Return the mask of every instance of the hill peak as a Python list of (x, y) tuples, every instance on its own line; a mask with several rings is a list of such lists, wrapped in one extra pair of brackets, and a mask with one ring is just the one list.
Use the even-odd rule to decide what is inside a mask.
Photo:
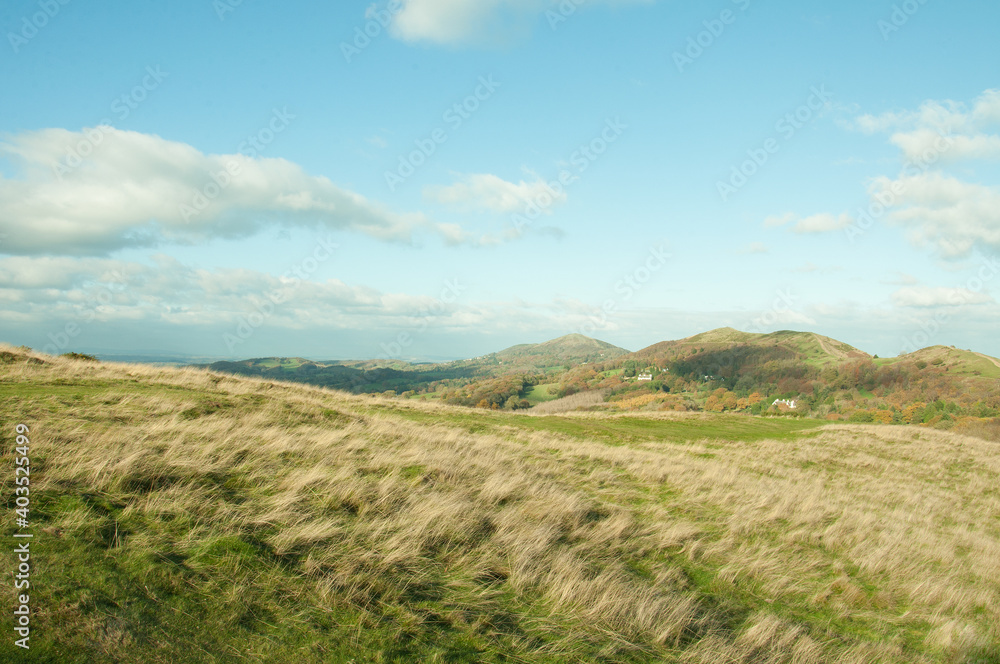
[(521, 344), (499, 351), (496, 356), (506, 362), (540, 367), (551, 366), (566, 363), (576, 364), (582, 362), (592, 362), (612, 359), (629, 353), (629, 351), (604, 341), (598, 340), (579, 333), (573, 333), (536, 344)]
[(740, 331), (731, 327), (722, 327), (694, 335), (685, 339), (685, 341), (700, 343), (741, 343), (764, 335)]

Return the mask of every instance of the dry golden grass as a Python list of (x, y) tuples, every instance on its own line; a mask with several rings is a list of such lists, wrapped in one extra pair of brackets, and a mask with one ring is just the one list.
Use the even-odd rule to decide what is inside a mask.
[[(829, 425), (786, 441), (674, 440), (618, 445), (511, 426), (496, 434), (469, 432), (470, 411), (424, 402), (359, 397), (302, 386), (138, 365), (96, 364), (37, 355), (45, 364), (27, 364), (24, 351), (0, 346), (17, 360), (0, 366), (0, 383), (10, 395), (36, 388), (39, 394), (18, 398), (15, 416), (31, 426), (35, 449), (44, 450), (44, 468), (32, 482), (39, 494), (84, 490), (120, 500), (122, 522), (139, 523), (184, 518), (192, 525), (174, 542), (158, 531), (135, 528), (111, 549), (196, 555), (206, 541), (227, 537), (258, 538), (276, 557), (294, 562), (299, 603), (323, 611), (358, 611), (374, 620), (390, 607), (399, 630), (427, 626), (425, 604), (435, 602), (435, 620), (486, 639), (518, 661), (796, 662), (992, 662), (1000, 636), (1000, 445), (973, 438), (921, 428)], [(103, 623), (97, 640), (110, 658), (123, 656), (137, 639), (135, 625)], [(77, 509), (57, 514), (50, 526), (69, 537), (88, 528), (89, 511)], [(253, 604), (264, 581), (231, 585), (231, 602)], [(77, 400), (59, 393), (74, 386), (91, 390)], [(644, 420), (680, 418), (681, 414), (649, 414)], [(70, 611), (82, 631), (90, 617)], [(213, 564), (239, 568), (239, 556)]]
[(531, 415), (537, 415), (561, 413), (572, 411), (581, 408), (602, 405), (609, 390), (603, 389), (599, 390), (592, 390), (578, 393), (536, 405), (526, 412)]

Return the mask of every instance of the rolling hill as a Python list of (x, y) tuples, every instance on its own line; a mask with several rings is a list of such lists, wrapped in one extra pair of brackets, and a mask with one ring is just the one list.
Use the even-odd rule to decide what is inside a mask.
[(511, 373), (544, 371), (548, 369), (561, 370), (587, 362), (614, 359), (630, 352), (607, 343), (578, 334), (572, 334), (538, 344), (522, 344), (476, 358), (451, 362), (413, 364), (398, 360), (316, 361), (299, 358), (266, 357), (236, 361), (222, 361), (191, 366), (220, 372), (279, 380), (287, 380), (358, 393), (366, 393), (391, 391), (399, 393), (424, 389), (443, 380), (462, 384), (477, 380), (486, 380)]
[[(278, 380), (288, 380), (359, 393), (402, 394), (413, 398), (443, 400), (450, 404), (509, 410), (525, 409), (547, 404), (542, 410), (720, 410), (756, 414), (810, 415), (835, 420), (893, 423), (918, 423), (944, 428), (954, 427), (992, 439), (1000, 438), (1000, 360), (978, 353), (938, 345), (894, 358), (875, 358), (848, 344), (811, 332), (783, 331), (760, 335), (722, 327), (680, 340), (661, 342), (632, 353), (611, 344), (576, 334), (537, 344), (523, 344), (472, 359), (438, 364), (409, 364), (399, 361), (314, 362), (300, 358), (266, 358), (206, 365), (212, 370)], [(650, 371), (656, 379), (638, 383), (636, 375)], [(784, 410), (775, 403), (781, 400), (796, 404)]]
[[(200, 370), (107, 364), (43, 355), (7, 346), (0, 348), (0, 427), (6, 432), (3, 537), (15, 542), (13, 468), (30, 456), (31, 590), (31, 659), (14, 646), (8, 608), (0, 660), (67, 664), (220, 662), (348, 664), (360, 662), (685, 663), (994, 663), (1000, 661), (1000, 500), (996, 491), (1000, 454), (996, 444), (936, 430), (708, 413), (591, 414), (532, 416), (366, 396)], [(11, 571), (18, 565), (13, 544), (0, 551), (0, 565)], [(28, 430), (15, 447), (13, 433), (18, 423)]]
[(1000, 379), (1000, 359), (983, 354), (968, 350), (963, 350), (948, 346), (936, 345), (894, 358), (888, 358), (878, 361), (883, 365), (891, 365), (903, 363), (919, 363), (923, 366), (928, 365), (939, 367), (959, 376), (981, 377), (985, 379)]
[(743, 332), (727, 327), (713, 330), (680, 340), (659, 342), (632, 354), (635, 359), (668, 361), (697, 353), (716, 353), (730, 350), (735, 347), (756, 349), (758, 353), (766, 353), (782, 359), (794, 359), (815, 366), (839, 363), (846, 360), (871, 358), (868, 354), (845, 343), (811, 332), (782, 331), (766, 334)]
[(496, 360), (510, 367), (543, 369), (565, 365), (573, 366), (585, 363), (607, 361), (626, 355), (629, 351), (613, 345), (578, 333), (574, 333), (541, 343), (533, 344), (519, 344), (485, 357)]

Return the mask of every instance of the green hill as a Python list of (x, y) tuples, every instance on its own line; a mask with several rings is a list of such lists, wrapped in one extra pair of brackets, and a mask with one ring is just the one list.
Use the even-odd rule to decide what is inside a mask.
[(574, 365), (585, 363), (606, 361), (628, 354), (629, 351), (599, 340), (575, 333), (541, 343), (533, 344), (519, 344), (493, 354), (488, 357), (506, 365), (521, 368), (534, 368), (541, 369), (569, 364)]
[(868, 354), (842, 342), (812, 332), (782, 331), (766, 334), (743, 332), (727, 327), (698, 334), (681, 340), (660, 342), (636, 352), (632, 356), (638, 359), (675, 359), (682, 356), (700, 353), (723, 351), (736, 347), (748, 347), (767, 351), (780, 350), (774, 355), (787, 359), (795, 359), (816, 366), (839, 363), (845, 360), (871, 358)]
[[(0, 351), (5, 520), (0, 567), (18, 570), (14, 533), (30, 531), (30, 653), (14, 646), (14, 590), (9, 588), (0, 660), (67, 664), (229, 662), (331, 664), (367, 662), (700, 664), (773, 662), (944, 663), (1000, 662), (1000, 522), (996, 518), (997, 444), (931, 429), (827, 424), (819, 421), (702, 413), (625, 415), (530, 416), (344, 393), (200, 370), (102, 364), (2, 347)], [(16, 495), (13, 468), (28, 467), (29, 490)], [(26, 526), (14, 524), (19, 497), (27, 499)]]
[[(1000, 439), (1000, 361), (983, 354), (937, 346), (896, 358), (877, 359), (843, 342), (810, 332), (782, 331), (769, 334), (754, 334), (723, 328), (679, 340), (662, 342), (599, 365), (575, 368), (559, 376), (559, 384), (548, 391), (558, 396), (601, 390), (608, 403), (595, 406), (590, 399), (581, 401), (588, 410), (714, 410), (761, 414), (806, 415), (834, 420), (924, 425), (961, 430), (995, 440)], [(652, 373), (652, 380), (638, 381), (639, 374)]]
[(967, 350), (962, 350), (951, 347), (938, 345), (919, 350), (896, 358), (889, 358), (879, 361), (884, 365), (890, 365), (902, 363), (919, 363), (941, 368), (956, 375), (965, 376), (977, 376), (989, 379), (1000, 379), (1000, 359), (983, 354)]
[[(936, 346), (895, 358), (877, 359), (846, 343), (811, 332), (790, 331), (756, 334), (723, 327), (678, 340), (660, 342), (634, 353), (576, 333), (538, 344), (523, 344), (473, 359), (439, 364), (410, 365), (399, 361), (312, 362), (301, 358), (262, 358), (235, 363), (223, 362), (208, 365), (212, 370), (271, 379), (288, 380), (359, 393), (391, 393), (473, 407), (511, 410), (528, 409), (545, 402), (585, 392), (591, 393), (547, 408), (598, 410), (719, 410), (756, 414), (808, 415), (827, 419), (953, 427), (991, 439), (1000, 438), (1000, 360), (975, 352)], [(638, 374), (651, 374), (650, 380), (638, 381)], [(784, 409), (777, 402), (796, 403)]]

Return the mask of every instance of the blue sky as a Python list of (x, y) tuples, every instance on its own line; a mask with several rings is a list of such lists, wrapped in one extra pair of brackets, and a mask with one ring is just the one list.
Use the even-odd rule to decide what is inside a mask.
[(0, 9), (0, 77), (5, 93), (0, 106), (0, 339), (51, 351), (170, 352), (222, 357), (299, 355), (316, 358), (458, 358), (578, 331), (632, 349), (726, 325), (753, 332), (794, 329), (817, 331), (886, 357), (936, 343), (1000, 354), (1000, 168), (1000, 45), (995, 38), (1000, 6), (989, 2), (665, 2), (661, 0), (425, 0), (280, 4), (231, 0), (96, 6), (69, 0), (13, 1)]

